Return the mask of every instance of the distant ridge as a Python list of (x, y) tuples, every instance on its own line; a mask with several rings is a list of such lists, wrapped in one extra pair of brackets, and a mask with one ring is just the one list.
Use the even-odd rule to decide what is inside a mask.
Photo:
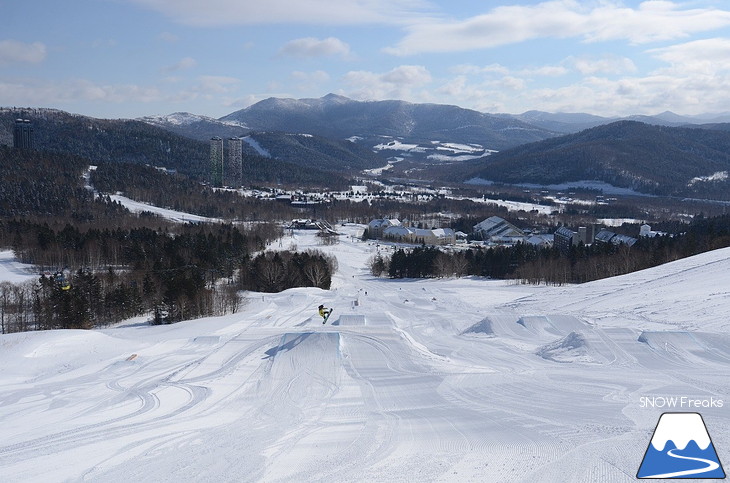
[(329, 94), (320, 98), (296, 99), (269, 98), (223, 117), (220, 121), (237, 122), (256, 130), (306, 133), (341, 139), (357, 137), (363, 142), (373, 145), (382, 142), (383, 137), (397, 138), (407, 142), (445, 141), (463, 143), (477, 143), (489, 149), (499, 150), (529, 142), (545, 139), (556, 135), (551, 131), (531, 125), (520, 120), (480, 112), (451, 105), (429, 104), (416, 104), (398, 100), (370, 101), (358, 101), (334, 94)]
[[(541, 185), (559, 184), (584, 180), (598, 181), (648, 194), (681, 196), (726, 200), (730, 200), (730, 131), (657, 126), (633, 121), (620, 121), (607, 125), (599, 126), (576, 133), (525, 145), (493, 154), (472, 165), (471, 171), (462, 170), (462, 179), (479, 178), (492, 181), (515, 184), (530, 183)], [(452, 175), (458, 170), (451, 168)]]

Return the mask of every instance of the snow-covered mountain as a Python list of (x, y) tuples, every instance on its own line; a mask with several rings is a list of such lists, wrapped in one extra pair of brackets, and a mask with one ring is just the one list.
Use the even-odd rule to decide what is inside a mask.
[(499, 150), (525, 143), (545, 139), (554, 135), (550, 131), (513, 119), (483, 113), (455, 106), (434, 104), (416, 104), (398, 100), (376, 101), (358, 101), (334, 94), (329, 94), (321, 98), (311, 99), (292, 99), (270, 98), (225, 116), (220, 120), (240, 122), (256, 130), (314, 134), (337, 139), (355, 138), (360, 142), (373, 146), (394, 140), (407, 144), (415, 144), (437, 142), (467, 144), (477, 144), (487, 149)]
[(164, 128), (180, 135), (200, 140), (207, 140), (214, 136), (218, 136), (226, 138), (242, 136), (250, 130), (244, 124), (233, 121), (222, 121), (217, 119), (186, 112), (177, 112), (166, 115), (154, 115), (141, 118), (139, 120), (155, 126)]
[[(330, 291), (297, 288), (276, 294), (248, 293), (246, 305), (236, 314), (152, 327), (140, 320), (101, 330), (70, 330), (0, 335), (0, 415), (4, 425), (0, 445), (0, 476), (3, 481), (401, 481), (631, 482), (662, 411), (701, 411), (721, 459), (730, 460), (730, 416), (725, 408), (704, 403), (728, 399), (730, 362), (730, 293), (727, 289), (730, 249), (718, 250), (632, 274), (576, 286), (550, 287), (480, 279), (386, 280), (370, 276), (366, 260), (389, 247), (360, 241), (361, 226), (337, 227), (344, 235), (338, 245), (321, 246), (314, 234), (296, 231), (282, 240), (281, 247), (316, 248), (337, 256), (339, 266)], [(669, 396), (686, 396), (700, 407), (666, 407)], [(335, 308), (329, 323), (323, 326), (315, 308), (320, 304)]]

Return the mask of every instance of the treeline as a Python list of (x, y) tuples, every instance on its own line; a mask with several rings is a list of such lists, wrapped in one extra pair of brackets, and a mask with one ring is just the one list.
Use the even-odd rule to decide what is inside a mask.
[[(122, 192), (130, 198), (156, 206), (208, 217), (256, 221), (262, 219), (285, 219), (295, 217), (301, 217), (301, 213), (286, 204), (244, 196), (232, 191), (216, 190), (182, 174), (167, 172), (148, 166), (113, 163), (101, 163), (91, 174), (91, 182), (98, 191), (106, 193)], [(305, 185), (315, 180), (322, 181), (322, 176), (299, 167), (293, 167), (287, 174), (285, 183), (295, 183), (298, 179)], [(261, 171), (267, 173), (264, 177), (271, 177), (270, 181), (275, 183), (283, 179), (277, 175), (277, 170), (270, 171), (270, 167), (262, 166)], [(251, 182), (253, 178), (248, 171), (258, 169), (248, 164), (244, 164), (244, 178)], [(346, 184), (343, 177), (342, 182)]]
[(730, 246), (730, 214), (711, 218), (697, 217), (683, 233), (649, 238), (642, 238), (633, 246), (598, 243), (574, 246), (567, 254), (561, 254), (556, 247), (540, 247), (522, 243), (510, 247), (476, 248), (461, 251), (445, 252), (434, 247), (417, 247), (409, 250), (399, 249), (390, 256), (379, 254), (370, 259), (370, 271), (377, 276), (388, 276), (392, 278), (409, 278), (459, 276), (471, 275), (502, 279), (516, 279), (523, 283), (540, 284), (551, 284), (582, 283), (644, 269), (711, 250)]
[(310, 250), (305, 252), (291, 252), (287, 251), (265, 252), (258, 255), (243, 267), (239, 275), (240, 288), (247, 290), (275, 293), (294, 287), (316, 287), (329, 290), (332, 280), (332, 276), (337, 269), (337, 259), (318, 251)]
[[(21, 261), (38, 266), (48, 274), (41, 276), (38, 283), (19, 287), (5, 287), (4, 306), (0, 308), (3, 315), (13, 313), (16, 320), (13, 330), (60, 328), (86, 328), (107, 324), (153, 311), (158, 324), (235, 311), (238, 307), (236, 273), (249, 271), (251, 253), (262, 250), (266, 244), (281, 235), (281, 228), (268, 224), (256, 224), (245, 230), (232, 225), (181, 225), (172, 230), (159, 231), (147, 228), (90, 229), (83, 231), (69, 224), (60, 230), (22, 220), (0, 221), (0, 233)], [(231, 287), (220, 285), (219, 280), (230, 280)], [(61, 279), (57, 274), (62, 267), (68, 267)]]
[(541, 250), (531, 245), (520, 243), (512, 247), (474, 248), (460, 251), (446, 252), (438, 248), (430, 246), (423, 246), (410, 249), (399, 248), (391, 255), (376, 254), (370, 261), (370, 270), (373, 275), (380, 276), (386, 275), (391, 278), (424, 278), (458, 276), (476, 276), (492, 278), (510, 278), (517, 268), (521, 265), (540, 256)]

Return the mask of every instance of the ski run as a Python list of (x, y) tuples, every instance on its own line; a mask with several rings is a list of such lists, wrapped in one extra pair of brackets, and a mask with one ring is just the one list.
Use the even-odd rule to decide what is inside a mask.
[[(237, 314), (154, 327), (139, 319), (104, 330), (67, 330), (0, 335), (0, 482), (96, 481), (101, 482), (222, 482), (388, 481), (411, 482), (633, 482), (661, 413), (669, 411), (701, 412), (721, 461), (730, 461), (730, 249), (718, 250), (633, 274), (576, 286), (548, 287), (474, 278), (411, 280), (376, 279), (368, 273), (367, 259), (389, 246), (358, 240), (359, 226), (336, 227), (345, 234), (335, 246), (318, 246), (313, 232), (297, 231), (283, 239), (282, 247), (314, 248), (336, 255), (339, 266), (331, 290), (293, 289), (277, 294), (247, 293), (245, 304)], [(13, 280), (22, 279), (22, 267), (3, 255), (0, 272)], [(336, 309), (325, 326), (316, 310), (320, 304)]]

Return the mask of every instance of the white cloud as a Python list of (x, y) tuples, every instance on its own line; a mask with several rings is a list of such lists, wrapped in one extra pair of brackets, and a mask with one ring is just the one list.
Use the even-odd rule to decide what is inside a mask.
[(730, 25), (730, 11), (712, 8), (696, 9), (681, 9), (679, 4), (670, 1), (652, 0), (642, 2), (638, 8), (625, 7), (620, 1), (608, 0), (587, 3), (574, 0), (553, 0), (531, 5), (499, 6), (484, 14), (461, 20), (430, 19), (407, 26), (407, 34), (397, 45), (384, 50), (395, 55), (409, 55), (428, 52), (452, 52), (491, 48), (542, 38), (579, 38), (586, 42), (625, 40), (631, 43), (641, 43), (682, 38), (694, 33), (708, 31)]
[(518, 72), (522, 75), (536, 77), (559, 77), (564, 75), (568, 73), (568, 69), (563, 66), (548, 65), (536, 67), (523, 69)]
[(611, 54), (598, 57), (592, 56), (569, 57), (565, 62), (582, 74), (587, 75), (592, 75), (600, 73), (607, 74), (619, 74), (632, 73), (637, 71), (637, 67), (631, 59)]
[(681, 3), (663, 0), (649, 0), (641, 3), (637, 9), (623, 7), (619, 4), (596, 8), (590, 15), (586, 30), (582, 34), (587, 41), (600, 41), (624, 39), (636, 44), (674, 39), (685, 38), (694, 33), (710, 31), (730, 25), (730, 11), (712, 8), (681, 8)]
[(505, 90), (516, 91), (525, 89), (528, 86), (525, 80), (517, 77), (511, 76), (506, 76), (498, 80), (492, 81), (488, 84), (501, 90)]
[(190, 57), (185, 57), (176, 63), (169, 66), (163, 68), (164, 72), (170, 73), (183, 70), (187, 70), (193, 68), (197, 65), (197, 61)]
[(671, 66), (663, 71), (681, 75), (688, 75), (692, 74), (701, 75), (716, 75), (730, 70), (730, 39), (724, 38), (713, 38), (694, 41), (659, 49), (653, 49), (648, 52)]
[(287, 43), (280, 49), (279, 53), (283, 55), (295, 57), (306, 58), (333, 56), (339, 56), (343, 58), (350, 58), (350, 48), (348, 44), (334, 37), (329, 37), (321, 40), (316, 38), (308, 37), (293, 40)]
[(0, 65), (14, 63), (39, 63), (45, 60), (47, 51), (45, 44), (40, 42), (26, 43), (15, 40), (2, 40), (0, 43)]
[(518, 89), (508, 90), (503, 84), (509, 85), (512, 80), (508, 75), (504, 80), (490, 79), (471, 82), (466, 76), (459, 76), (444, 83), (436, 92), (448, 98), (451, 103), (468, 106), (487, 112), (505, 112), (518, 113), (533, 109), (555, 112), (586, 112), (607, 116), (618, 116), (636, 114), (654, 114), (667, 110), (683, 114), (698, 114), (712, 112), (724, 112), (730, 110), (730, 99), (725, 94), (730, 88), (730, 76), (709, 76), (695, 75), (679, 76), (656, 73), (651, 75), (612, 79), (596, 76), (589, 76), (559, 87), (540, 87), (532, 89), (519, 89), (519, 83), (515, 84)]
[(293, 2), (289, 0), (248, 1), (234, 0), (208, 0), (204, 2), (196, 0), (131, 0), (140, 5), (162, 13), (177, 22), (188, 25), (203, 26), (246, 25), (280, 23), (343, 25), (366, 24), (372, 23), (401, 24), (414, 18), (424, 9), (429, 8), (427, 2), (420, 0), (300, 0)]
[(136, 102), (152, 102), (164, 99), (164, 94), (155, 87), (150, 87), (133, 84), (97, 84), (84, 79), (78, 79), (62, 82), (19, 80), (6, 80), (0, 79), (0, 98), (14, 99), (14, 103), (41, 106), (56, 105), (70, 102), (83, 101), (102, 101), (115, 103)]
[(455, 73), (464, 75), (483, 74), (500, 74), (505, 75), (509, 73), (509, 68), (500, 64), (492, 64), (484, 66), (479, 66), (471, 64), (462, 64), (451, 67), (450, 70)]
[(367, 71), (350, 71), (343, 77), (343, 82), (351, 88), (350, 96), (359, 99), (375, 99), (394, 98), (405, 99), (417, 97), (412, 90), (427, 85), (432, 81), (431, 73), (423, 66), (413, 65), (402, 65), (384, 73), (375, 73)]

